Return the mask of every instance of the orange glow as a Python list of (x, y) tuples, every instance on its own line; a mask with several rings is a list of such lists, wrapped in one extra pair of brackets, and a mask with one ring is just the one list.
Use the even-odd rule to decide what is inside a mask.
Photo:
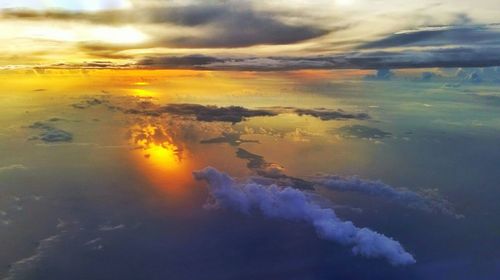
[(155, 92), (150, 90), (142, 89), (133, 89), (131, 90), (133, 95), (139, 97), (154, 97), (158, 94)]
[(166, 142), (160, 145), (156, 144), (152, 144), (144, 150), (146, 151), (145, 157), (151, 161), (153, 165), (159, 168), (163, 169), (167, 171), (171, 171), (179, 169), (181, 163), (181, 159), (179, 153), (178, 148), (172, 144)]
[(171, 197), (180, 198), (185, 198), (188, 193), (189, 187), (192, 182), (192, 177), (191, 173), (192, 167), (184, 149), (175, 144), (165, 128), (160, 125), (149, 124), (145, 126), (137, 126), (132, 128), (132, 142), (140, 148), (134, 153), (134, 159), (139, 169), (149, 180), (154, 185)]

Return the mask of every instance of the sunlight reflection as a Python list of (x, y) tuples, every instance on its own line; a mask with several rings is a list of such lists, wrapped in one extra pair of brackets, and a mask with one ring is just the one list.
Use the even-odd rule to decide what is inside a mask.
[(141, 172), (150, 180), (152, 184), (165, 191), (168, 195), (177, 197), (187, 195), (188, 185), (192, 182), (191, 175), (191, 165), (182, 144), (176, 144), (170, 135), (168, 129), (160, 124), (149, 123), (145, 125), (136, 125), (131, 128), (131, 140), (137, 147), (137, 153), (135, 153), (135, 161), (138, 165)]
[(153, 97), (157, 96), (157, 93), (153, 91), (144, 89), (131, 89), (132, 95), (139, 97)]

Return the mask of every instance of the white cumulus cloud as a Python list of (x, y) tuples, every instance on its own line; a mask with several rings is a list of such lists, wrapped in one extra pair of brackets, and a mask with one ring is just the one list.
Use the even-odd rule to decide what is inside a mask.
[(206, 181), (213, 200), (206, 205), (213, 209), (219, 207), (231, 209), (244, 213), (258, 212), (268, 217), (309, 223), (313, 226), (320, 237), (324, 239), (334, 241), (347, 246), (351, 246), (354, 254), (372, 258), (384, 258), (393, 265), (408, 265), (416, 262), (413, 256), (405, 250), (399, 242), (391, 238), (367, 228), (356, 227), (352, 222), (340, 220), (332, 209), (320, 207), (308, 193), (289, 187), (281, 188), (274, 185), (266, 186), (253, 182), (239, 183), (229, 176), (211, 167), (202, 170), (193, 172), (196, 179)]

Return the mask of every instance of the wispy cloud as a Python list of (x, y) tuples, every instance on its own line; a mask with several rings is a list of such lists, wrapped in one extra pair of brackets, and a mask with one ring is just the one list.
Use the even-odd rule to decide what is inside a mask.
[(442, 198), (433, 190), (425, 190), (421, 193), (402, 188), (396, 188), (384, 183), (380, 181), (365, 180), (356, 176), (344, 177), (336, 175), (325, 175), (316, 177), (312, 180), (317, 184), (331, 190), (343, 192), (355, 192), (375, 197), (379, 197), (402, 205), (408, 207), (432, 213), (439, 213), (451, 216), (457, 218), (462, 218), (462, 215), (456, 214), (450, 202)]
[(12, 164), (10, 165), (4, 166), (0, 166), (0, 173), (3, 172), (11, 171), (16, 170), (24, 170), (28, 168), (25, 165), (21, 164)]

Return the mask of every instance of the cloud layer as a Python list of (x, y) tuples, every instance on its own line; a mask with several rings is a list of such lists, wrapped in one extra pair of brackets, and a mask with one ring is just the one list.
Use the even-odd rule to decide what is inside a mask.
[(352, 253), (370, 258), (384, 258), (393, 265), (407, 265), (415, 263), (414, 257), (403, 248), (399, 242), (367, 228), (357, 228), (352, 222), (340, 220), (332, 209), (322, 208), (314, 202), (313, 198), (306, 193), (292, 188), (279, 188), (275, 186), (266, 186), (251, 182), (247, 183), (237, 183), (227, 175), (209, 167), (193, 173), (197, 180), (204, 180), (208, 183), (208, 187), (214, 201), (207, 205), (213, 208), (221, 207), (234, 210), (247, 214), (257, 212), (265, 216), (272, 218), (304, 222), (311, 224), (321, 238), (337, 242), (346, 246), (352, 247)]
[(429, 190), (422, 193), (415, 192), (402, 188), (396, 188), (379, 181), (364, 180), (356, 176), (345, 177), (334, 175), (317, 176), (313, 181), (317, 184), (325, 187), (331, 190), (345, 192), (355, 192), (365, 194), (369, 196), (378, 197), (412, 208), (432, 213), (433, 212), (452, 216), (460, 219), (462, 216), (456, 214), (451, 204), (446, 200), (439, 197), (436, 192)]

